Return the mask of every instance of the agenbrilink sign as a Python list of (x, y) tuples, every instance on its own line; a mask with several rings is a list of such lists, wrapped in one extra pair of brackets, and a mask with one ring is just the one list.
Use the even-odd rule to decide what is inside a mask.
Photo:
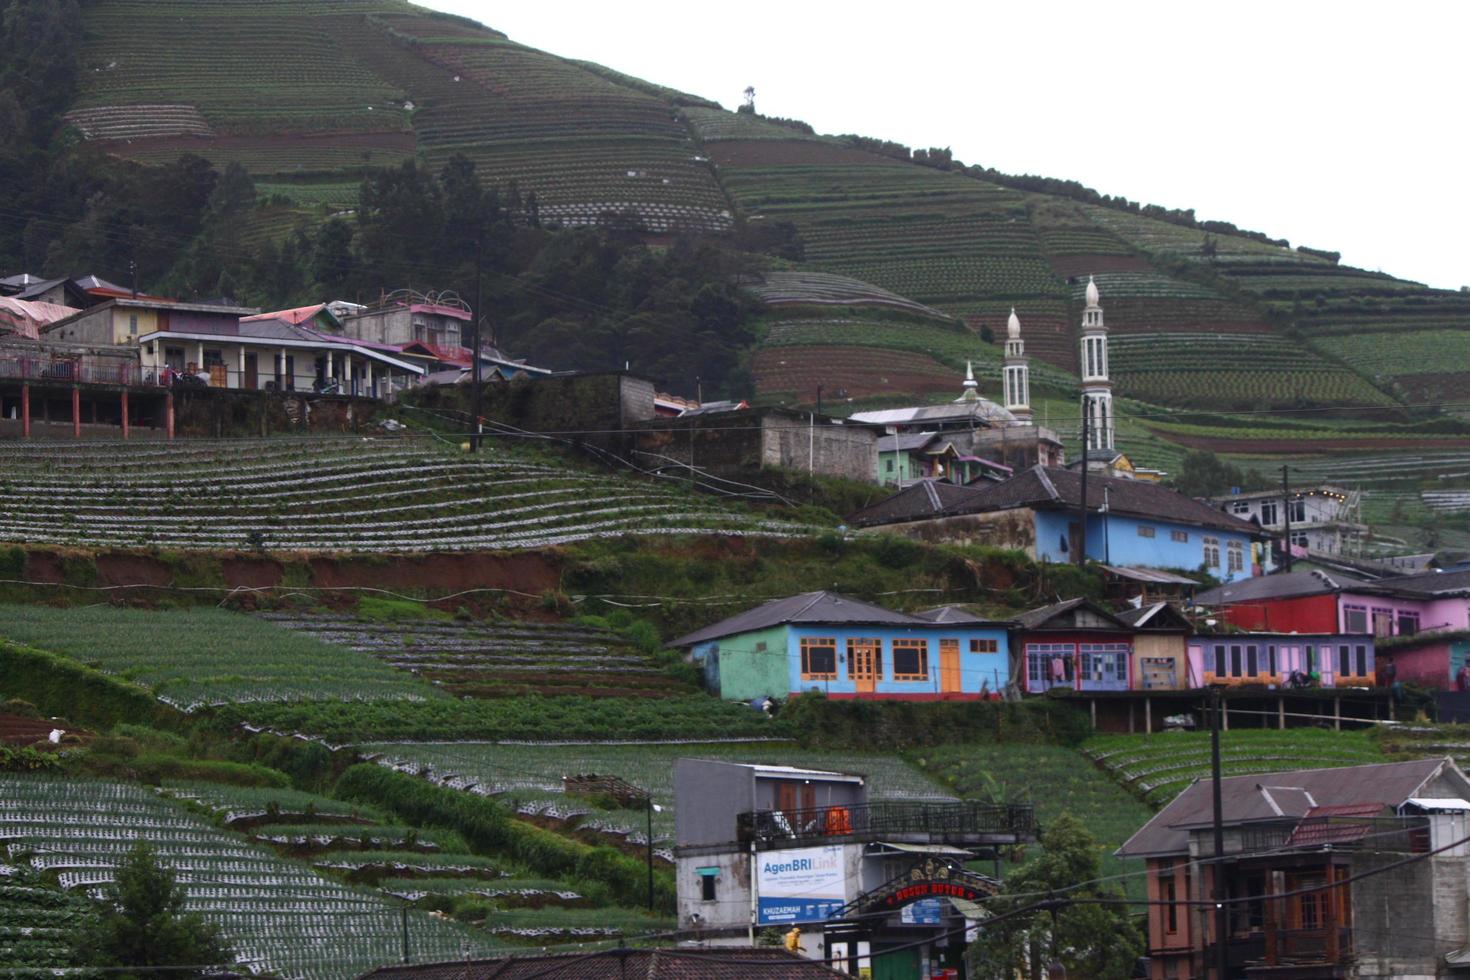
[(846, 904), (846, 879), (842, 848), (838, 846), (772, 851), (757, 855), (757, 925), (791, 924), (824, 921)]

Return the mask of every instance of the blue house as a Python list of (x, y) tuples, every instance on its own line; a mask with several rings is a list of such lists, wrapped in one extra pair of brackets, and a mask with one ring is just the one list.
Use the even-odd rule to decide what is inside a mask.
[(728, 700), (782, 698), (814, 690), (834, 698), (929, 700), (998, 698), (1009, 676), (1008, 623), (987, 621), (949, 606), (913, 616), (826, 591), (806, 593), (772, 601), (679, 638), (670, 645), (688, 650), (692, 660), (703, 668), (709, 687)]
[[(1262, 570), (1270, 537), (1260, 526), (1223, 513), (1205, 503), (1152, 482), (1090, 474), (1087, 482), (1086, 557), (1113, 566), (1204, 570), (1224, 582), (1248, 578)], [(1034, 559), (1058, 562), (1074, 561), (1081, 542), (1081, 475), (1075, 470), (1036, 466), (1002, 483), (976, 488), (976, 494), (947, 511), (948, 515), (971, 514), (1010, 515), (1031, 528), (1025, 548)]]

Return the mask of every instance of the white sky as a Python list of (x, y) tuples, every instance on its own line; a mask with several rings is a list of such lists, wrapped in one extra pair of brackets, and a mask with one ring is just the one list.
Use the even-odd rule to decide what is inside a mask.
[(564, 56), (582, 58), (736, 107), (746, 85), (754, 85), (761, 114), (801, 118), (825, 133), (853, 132), (919, 146), (949, 146), (964, 162), (1079, 181), (1102, 192), (1172, 207), (1194, 207), (1200, 219), (1219, 219), (1305, 245), (1342, 251), (1343, 262), (1445, 287), (1470, 286), (1470, 191), (1467, 187), (1467, 41), (1470, 37), (1470, 3), (1283, 0), (1208, 5), (1190, 2), (1065, 3), (1031, 0), (907, 3), (650, 0), (635, 3), (418, 0), (425, 5), (471, 16), (520, 42)]

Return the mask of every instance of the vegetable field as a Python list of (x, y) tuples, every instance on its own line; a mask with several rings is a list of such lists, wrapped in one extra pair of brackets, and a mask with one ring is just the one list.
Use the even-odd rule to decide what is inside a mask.
[(614, 776), (651, 791), (655, 802), (665, 809), (654, 814), (654, 837), (663, 841), (673, 833), (673, 761), (679, 758), (702, 758), (790, 765), (863, 774), (871, 777), (870, 789), (877, 798), (953, 798), (905, 761), (893, 756), (802, 749), (790, 743), (771, 742), (731, 743), (689, 742), (628, 744), (601, 742), (549, 745), (482, 742), (434, 743), (372, 743), (358, 746), (359, 751), (373, 755), (378, 763), (425, 775), (436, 782), (513, 802), (520, 812), (580, 820), (582, 825), (619, 835), (641, 844), (646, 838), (644, 811), (601, 810), (584, 799), (564, 794), (561, 779), (564, 775), (591, 774)]
[[(402, 937), (399, 907), (376, 892), (348, 887), (224, 830), (137, 785), (115, 782), (70, 780), (0, 774), (0, 844), (9, 860), (57, 875), (64, 888), (93, 893), (112, 879), (113, 870), (137, 840), (146, 840), (156, 848), (161, 862), (174, 870), (187, 895), (185, 908), (220, 924), (238, 959), (282, 976), (338, 979), (399, 958)], [(416, 911), (409, 923), (410, 948), (418, 959), (457, 958), (467, 948), (487, 952), (496, 945), (488, 938)]]
[(0, 607), (0, 637), (47, 649), (153, 688), (158, 699), (188, 712), (213, 705), (310, 699), (338, 699), (346, 701), (425, 700), (443, 697), (434, 686), (367, 655), (292, 632), (250, 616), (209, 608), (156, 612), (107, 606), (61, 609), (38, 606)]
[(287, 438), (271, 440), (198, 440), (153, 446), (30, 442), (0, 446), (0, 540), (96, 547), (160, 547), (183, 550), (430, 552), (526, 548), (632, 534), (661, 536), (699, 533), (802, 534), (805, 530), (681, 488), (543, 463), (507, 448), (470, 458), (429, 441), (415, 439)]

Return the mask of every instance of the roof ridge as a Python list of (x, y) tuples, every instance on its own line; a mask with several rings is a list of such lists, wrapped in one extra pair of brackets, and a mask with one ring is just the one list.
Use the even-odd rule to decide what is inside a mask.
[(1041, 464), (1037, 464), (1033, 469), (1037, 474), (1040, 481), (1052, 501), (1060, 501), (1060, 494)]

